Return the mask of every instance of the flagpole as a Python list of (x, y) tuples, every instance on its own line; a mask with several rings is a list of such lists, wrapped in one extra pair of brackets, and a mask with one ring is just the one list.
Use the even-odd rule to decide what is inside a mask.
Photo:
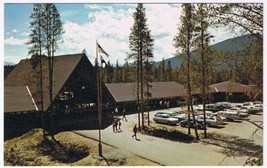
[(96, 39), (96, 60), (97, 64), (96, 68), (97, 76), (97, 94), (98, 110), (98, 116), (99, 132), (99, 143), (98, 147), (99, 151), (98, 150), (99, 156), (103, 156), (102, 153), (101, 135), (101, 131), (102, 117), (102, 91), (101, 87), (102, 89), (101, 81), (100, 68), (102, 67), (99, 67), (98, 58), (98, 44)]

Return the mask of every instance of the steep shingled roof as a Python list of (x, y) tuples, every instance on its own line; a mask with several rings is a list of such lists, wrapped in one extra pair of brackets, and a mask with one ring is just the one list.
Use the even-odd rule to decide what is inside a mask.
[(10, 86), (12, 87), (5, 87), (4, 92), (5, 97), (4, 104), (4, 111), (7, 112), (17, 112), (19, 107), (20, 110), (19, 111), (32, 111), (36, 110), (35, 104), (36, 103), (32, 100), (30, 90), (29, 92), (26, 86), (22, 87)]
[[(22, 59), (19, 63), (14, 69), (7, 77), (4, 82), (5, 89), (11, 86), (24, 86), (28, 85), (37, 104), (40, 110), (40, 72), (39, 68), (40, 68), (39, 64), (40, 56), (34, 56), (30, 59)], [(54, 58), (53, 65), (53, 100), (57, 94), (63, 86), (74, 70), (83, 57), (87, 57), (83, 53), (81, 54), (75, 54), (56, 56)], [(43, 79), (43, 91), (44, 111), (50, 106), (49, 99), (49, 94), (48, 62), (48, 57), (42, 55), (42, 59)], [(5, 96), (5, 101), (8, 101)], [(19, 112), (20, 107), (17, 107)]]
[[(170, 98), (177, 97), (181, 97), (185, 95), (186, 94), (185, 90), (183, 86), (175, 82), (154, 82), (150, 84), (152, 87), (150, 89), (151, 95), (151, 99)], [(120, 102), (135, 101), (137, 100), (136, 89), (136, 83), (107, 83), (106, 86), (116, 102)], [(146, 90), (146, 88), (144, 88), (144, 93)]]

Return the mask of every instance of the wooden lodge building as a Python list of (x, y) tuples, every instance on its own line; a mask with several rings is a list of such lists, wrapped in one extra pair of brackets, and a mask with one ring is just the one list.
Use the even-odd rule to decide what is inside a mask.
[(213, 100), (213, 102), (225, 101), (230, 102), (241, 102), (248, 101), (249, 99), (249, 94), (251, 87), (248, 85), (237, 83), (230, 81), (227, 81), (223, 82), (215, 84), (209, 86), (209, 93), (210, 93)]
[[(177, 107), (179, 101), (184, 101), (184, 97), (186, 94), (184, 87), (184, 86), (175, 82), (153, 82), (149, 84), (151, 86), (148, 91), (149, 95), (149, 105), (150, 109), (157, 109), (169, 106), (170, 107)], [(107, 83), (106, 86), (113, 99), (113, 100), (119, 108), (119, 111), (123, 110), (123, 108), (127, 108), (127, 111), (133, 110), (136, 111), (138, 107), (137, 106), (137, 96), (136, 92), (137, 88), (136, 83)], [(145, 87), (143, 92), (147, 92), (147, 88)], [(148, 96), (144, 96), (144, 101), (146, 101), (147, 97)]]
[[(53, 87), (52, 102), (50, 102), (49, 85), (48, 56), (33, 56), (29, 59), (22, 59), (4, 80), (4, 139), (8, 138), (36, 127), (44, 127), (49, 130), (51, 116), (50, 109), (55, 109), (53, 120), (54, 130), (59, 131), (65, 130), (88, 129), (98, 129), (98, 123), (96, 70), (91, 63), (85, 54), (75, 54), (55, 56), (53, 60)], [(103, 97), (102, 124), (102, 129), (112, 124), (112, 113), (116, 107), (119, 107), (119, 111), (126, 107), (129, 112), (135, 113), (137, 109), (136, 83), (113, 83), (105, 84), (102, 82)], [(150, 109), (155, 109), (162, 108), (165, 102), (169, 102), (168, 107), (175, 107), (180, 105), (179, 102), (183, 101), (186, 95), (186, 91), (184, 87), (176, 82), (152, 82), (149, 91), (150, 95), (149, 100)], [(241, 97), (233, 97), (239, 93), (246, 95), (248, 87), (244, 85), (227, 82), (216, 84), (210, 86), (210, 92), (216, 100), (221, 101), (221, 99), (232, 101)], [(146, 95), (143, 100), (146, 101)], [(146, 92), (146, 87), (143, 91)]]
[[(33, 56), (29, 59), (23, 59), (18, 64), (5, 79), (4, 84), (4, 118), (5, 136), (12, 136), (12, 130), (23, 131), (35, 127), (42, 127), (41, 117), (42, 111), (47, 115), (53, 105), (55, 111), (54, 122), (55, 130), (88, 129), (98, 127), (97, 99), (96, 80), (96, 76), (95, 69), (90, 62), (85, 54), (74, 54), (70, 55), (55, 56), (53, 60), (53, 103), (50, 102), (49, 85), (48, 57), (44, 56)], [(110, 120), (111, 116), (108, 108), (103, 108), (103, 116), (102, 129), (111, 124), (112, 120)], [(45, 115), (46, 125), (43, 127), (49, 126), (49, 116)], [(103, 96), (103, 103), (106, 104), (108, 100), (108, 96)], [(107, 89), (103, 86), (103, 94), (107, 94)]]

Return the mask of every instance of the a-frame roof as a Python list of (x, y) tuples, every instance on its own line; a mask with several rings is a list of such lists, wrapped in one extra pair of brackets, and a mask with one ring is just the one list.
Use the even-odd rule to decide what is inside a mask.
[[(151, 87), (149, 91), (151, 94), (151, 99), (171, 98), (176, 97), (181, 97), (185, 95), (186, 94), (185, 90), (183, 86), (175, 82), (153, 82), (152, 84), (151, 82)], [(136, 89), (136, 83), (107, 83), (106, 86), (116, 102), (122, 102), (135, 101), (137, 100)], [(146, 90), (146, 88), (144, 88), (144, 93)]]
[[(50, 106), (49, 95), (49, 84), (48, 57), (44, 56), (34, 56), (30, 59), (22, 59), (19, 63), (14, 69), (7, 77), (4, 82), (5, 88), (13, 86), (17, 87), (19, 86), (24, 87), (27, 85), (32, 92), (32, 94), (37, 103), (37, 106), (40, 99), (40, 77), (42, 74), (43, 92), (43, 99), (44, 111)], [(53, 100), (57, 94), (63, 86), (81, 60), (83, 58), (89, 62), (90, 62), (84, 53), (79, 54), (75, 54), (55, 56), (53, 60)], [(40, 65), (42, 65), (42, 73), (40, 73)], [(39, 63), (41, 59), (42, 64)], [(39, 109), (40, 109), (40, 104), (38, 105)], [(6, 101), (6, 94), (5, 99)], [(19, 112), (19, 106), (18, 109)]]
[(29, 89), (27, 86), (23, 87), (15, 86), (11, 86), (9, 87), (5, 87), (4, 92), (5, 97), (4, 104), (4, 112), (16, 112), (21, 111), (19, 112), (29, 111), (33, 111), (38, 110), (34, 101), (32, 98), (31, 93)]

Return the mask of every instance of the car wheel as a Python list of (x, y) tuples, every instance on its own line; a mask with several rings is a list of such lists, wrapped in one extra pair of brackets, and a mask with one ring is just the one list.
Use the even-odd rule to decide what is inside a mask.
[(181, 128), (182, 127), (184, 127), (186, 126), (182, 123), (180, 123)]
[(209, 127), (212, 125), (209, 123), (206, 124), (208, 128)]
[(173, 125), (172, 124), (170, 121), (166, 123), (169, 125)]

